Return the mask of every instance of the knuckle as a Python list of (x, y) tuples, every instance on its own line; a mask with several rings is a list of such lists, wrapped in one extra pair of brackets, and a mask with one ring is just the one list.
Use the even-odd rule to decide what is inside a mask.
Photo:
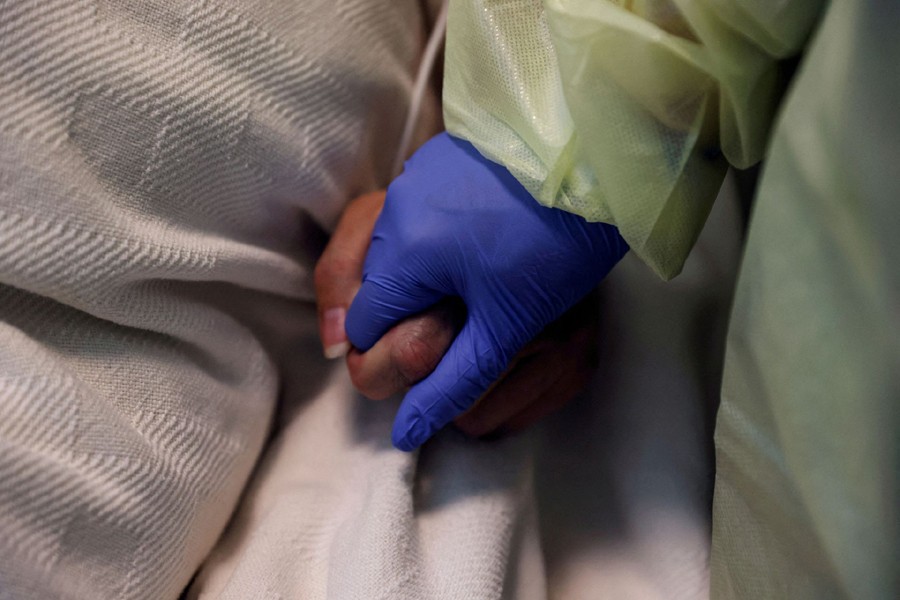
[(420, 323), (416, 323), (397, 336), (391, 350), (391, 359), (400, 377), (407, 386), (414, 384), (432, 372), (438, 364), (446, 348), (440, 345), (440, 336), (433, 333)]
[(367, 390), (366, 382), (359, 372), (350, 368), (349, 373), (352, 385), (358, 392), (368, 397)]
[(360, 261), (350, 257), (326, 255), (319, 260), (314, 269), (313, 276), (313, 283), (318, 293), (336, 292), (347, 287), (356, 278), (360, 277)]
[(391, 395), (375, 383), (363, 368), (359, 368), (349, 367), (348, 369), (352, 385), (362, 395), (372, 400), (382, 400)]

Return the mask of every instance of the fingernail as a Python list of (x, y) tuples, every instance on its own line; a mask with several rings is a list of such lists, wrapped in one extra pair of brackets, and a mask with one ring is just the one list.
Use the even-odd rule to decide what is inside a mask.
[(350, 344), (346, 338), (345, 327), (346, 308), (338, 307), (326, 310), (323, 316), (324, 321), (322, 334), (323, 338), (324, 354), (327, 359), (334, 359), (342, 357), (350, 350)]
[(349, 352), (351, 346), (349, 342), (344, 342), (332, 345), (325, 348), (324, 352), (325, 358), (331, 360), (343, 357)]

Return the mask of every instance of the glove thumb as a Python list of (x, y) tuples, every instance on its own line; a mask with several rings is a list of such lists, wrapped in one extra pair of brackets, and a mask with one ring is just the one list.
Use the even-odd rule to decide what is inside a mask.
[(355, 296), (346, 316), (345, 325), (348, 338), (355, 347), (364, 352), (371, 348), (388, 330), (404, 319), (427, 309), (442, 299), (443, 293), (414, 284), (404, 285), (389, 281), (366, 279)]

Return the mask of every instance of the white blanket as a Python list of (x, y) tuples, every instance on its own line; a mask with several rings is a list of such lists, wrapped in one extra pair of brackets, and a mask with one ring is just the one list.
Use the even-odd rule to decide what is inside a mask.
[[(278, 370), (276, 345), (295, 346), (290, 323), (312, 303), (311, 269), (324, 234), (350, 196), (385, 184), (401, 132), (418, 57), (427, 35), (427, 21), (418, 0), (307, 0), (303, 2), (256, 0), (20, 0), (0, 3), (0, 598), (177, 598), (222, 531), (264, 443), (279, 389), (290, 390), (291, 380)], [(326, 371), (310, 369), (297, 378), (309, 384), (325, 380)], [(435, 100), (422, 121), (435, 128)]]

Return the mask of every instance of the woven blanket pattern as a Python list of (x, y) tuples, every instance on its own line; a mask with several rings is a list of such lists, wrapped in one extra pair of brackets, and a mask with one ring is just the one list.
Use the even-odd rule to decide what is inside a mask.
[(177, 598), (223, 530), (262, 447), (283, 381), (272, 345), (278, 334), (273, 309), (308, 311), (316, 247), (350, 196), (384, 184), (401, 131), (426, 24), (416, 0), (0, 0), (0, 598)]

